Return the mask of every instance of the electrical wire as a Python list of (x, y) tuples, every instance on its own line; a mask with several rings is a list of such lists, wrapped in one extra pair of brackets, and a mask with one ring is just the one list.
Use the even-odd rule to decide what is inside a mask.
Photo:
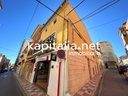
[(3, 49), (11, 52), (18, 53), (16, 51), (5, 48), (0, 46), (0, 49)]
[(41, 1), (37, 0), (36, 1), (38, 2), (42, 5), (48, 9), (62, 18), (67, 21), (68, 21), (68, 20), (53, 10), (43, 3)]
[(79, 22), (89, 18), (101, 12), (115, 4), (121, 0), (114, 0), (112, 1), (111, 1), (103, 5), (92, 12), (85, 16), (81, 19), (73, 23), (74, 24), (78, 23)]
[(10, 55), (6, 56), (9, 57), (16, 56), (18, 53)]
[(70, 11), (68, 13), (66, 16), (68, 15), (74, 10), (82, 4), (85, 0), (82, 0), (79, 4)]
[(124, 15), (126, 16), (123, 16), (119, 18), (112, 20), (102, 24), (94, 26), (94, 27), (87, 28), (87, 30), (89, 30), (99, 27), (103, 26), (116, 21), (124, 18), (128, 17), (128, 15)]
[(32, 16), (29, 23), (25, 33), (23, 37), (23, 41), (24, 40), (27, 33), (32, 21), (35, 14), (37, 10), (39, 3), (37, 3), (36, 7)]

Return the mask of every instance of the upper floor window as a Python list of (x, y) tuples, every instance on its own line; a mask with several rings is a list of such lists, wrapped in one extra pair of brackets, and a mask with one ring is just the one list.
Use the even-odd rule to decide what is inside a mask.
[(110, 44), (106, 44), (106, 46), (110, 46)]
[(44, 31), (45, 34), (47, 31), (47, 27)]
[(103, 44), (100, 45), (101, 47), (105, 45)]
[(127, 35), (128, 35), (128, 29), (125, 30)]
[(103, 52), (103, 55), (106, 55), (106, 52)]
[(53, 43), (56, 43), (55, 32), (52, 34), (43, 41), (40, 43), (47, 43), (49, 45), (53, 46)]
[(108, 55), (112, 55), (112, 52), (108, 52)]
[(55, 19), (54, 19), (52, 23), (53, 25), (57, 22), (57, 18)]
[(124, 37), (127, 36), (127, 32), (125, 31), (122, 32), (122, 33)]

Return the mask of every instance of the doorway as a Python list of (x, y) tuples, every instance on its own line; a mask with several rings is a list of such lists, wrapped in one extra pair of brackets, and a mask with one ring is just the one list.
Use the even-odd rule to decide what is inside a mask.
[(50, 65), (50, 61), (41, 61), (37, 63), (36, 75), (35, 73), (36, 76), (35, 81), (36, 84), (42, 88), (47, 92), (48, 83), (49, 79), (49, 71), (50, 67), (49, 69)]

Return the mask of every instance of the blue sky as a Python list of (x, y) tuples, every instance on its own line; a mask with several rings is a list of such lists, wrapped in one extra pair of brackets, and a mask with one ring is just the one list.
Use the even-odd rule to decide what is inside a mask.
[[(30, 37), (33, 32), (38, 24), (44, 24), (49, 18), (53, 13), (41, 5), (39, 3), (39, 5), (30, 25), (27, 31), (28, 26), (34, 11), (37, 5), (37, 4), (36, 0), (2, 0), (3, 9), (1, 10), (0, 11), (0, 53), (4, 54), (8, 58), (11, 60), (11, 63), (14, 63), (16, 58), (22, 42), (25, 34), (26, 33), (25, 39), (30, 39)], [(128, 5), (128, 0), (121, 0), (116, 4), (107, 9), (92, 17), (88, 19), (83, 21), (88, 31), (93, 42), (94, 43), (101, 41), (108, 41), (112, 44), (114, 51), (117, 56), (118, 57), (122, 55), (125, 55), (124, 44), (123, 46), (122, 40), (118, 33), (118, 28), (127, 20), (128, 16), (128, 13), (127, 9), (128, 9), (127, 3)], [(81, 18), (87, 15), (88, 14), (111, 0), (85, 0), (76, 10), (80, 17)], [(63, 1), (64, 0), (39, 0), (42, 2), (51, 8), (51, 9), (56, 10), (58, 7)], [(83, 0), (69, 0), (69, 1), (74, 8), (78, 3), (82, 1)], [(107, 24), (99, 27), (95, 27), (96, 26), (101, 25), (108, 22), (116, 19), (121, 18), (122, 16), (123, 18)], [(92, 27), (94, 27), (96, 28), (92, 28)]]

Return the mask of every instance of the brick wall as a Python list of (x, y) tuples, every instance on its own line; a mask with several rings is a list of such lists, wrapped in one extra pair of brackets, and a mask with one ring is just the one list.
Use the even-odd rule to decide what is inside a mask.
[(91, 60), (90, 61), (91, 74), (91, 77), (95, 76), (98, 72), (99, 70), (97, 65), (96, 62), (95, 62)]
[(90, 80), (88, 67), (88, 63), (87, 58), (83, 56), (74, 55), (70, 55), (69, 56), (70, 52), (74, 52), (72, 51), (68, 51), (68, 86), (69, 84), (68, 88), (69, 86), (69, 90), (72, 96), (73, 95), (74, 95), (80, 88), (84, 86), (84, 84), (85, 84)]

